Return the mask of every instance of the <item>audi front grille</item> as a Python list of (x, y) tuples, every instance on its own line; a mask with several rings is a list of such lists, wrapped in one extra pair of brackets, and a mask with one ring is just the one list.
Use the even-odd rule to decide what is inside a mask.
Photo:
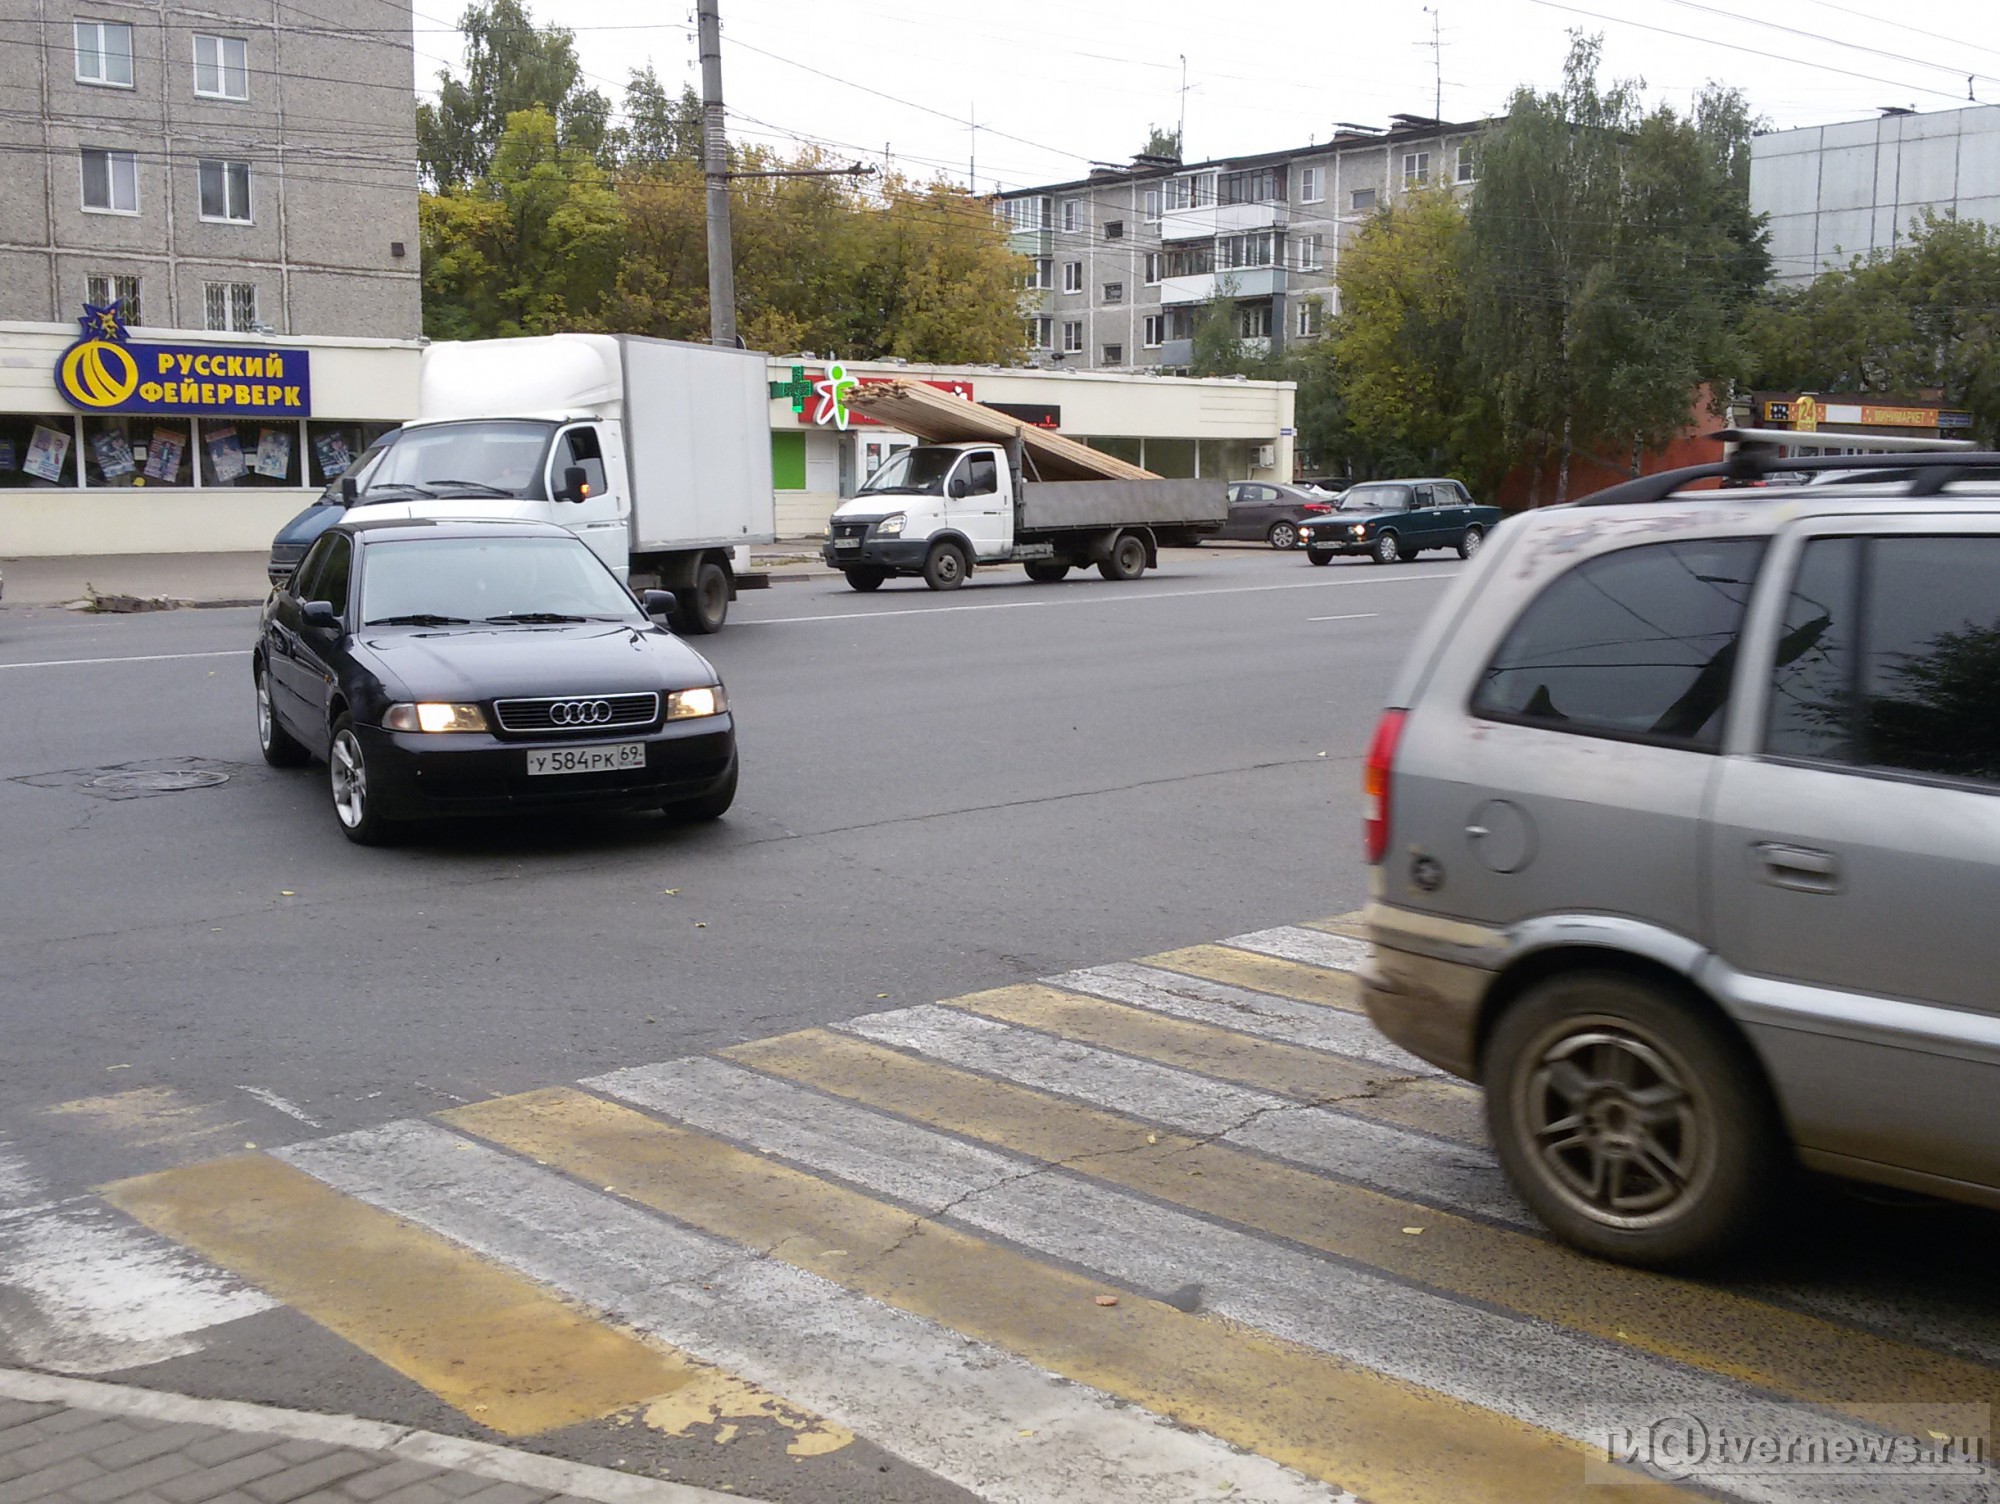
[(610, 728), (648, 726), (657, 720), (660, 707), (658, 693), (641, 693), (500, 700), (494, 705), (501, 730), (514, 733), (562, 734), (600, 732)]

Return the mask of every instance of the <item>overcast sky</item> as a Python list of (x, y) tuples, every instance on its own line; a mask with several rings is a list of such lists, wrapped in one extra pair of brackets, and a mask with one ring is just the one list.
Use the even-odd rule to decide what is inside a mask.
[[(955, 0), (722, 0), (724, 88), (733, 136), (789, 149), (805, 139), (879, 166), (886, 147), (904, 171), (966, 180), (975, 147), (979, 188), (1014, 187), (1081, 177), (1093, 160), (1121, 162), (1142, 145), (1148, 125), (1180, 119), (1183, 54), (1188, 160), (1286, 148), (1328, 138), (1336, 121), (1386, 125), (1391, 113), (1432, 114), (1440, 90), (1444, 118), (1471, 119), (1501, 111), (1516, 86), (1554, 87), (1572, 27), (1604, 34), (1607, 76), (1644, 79), (1650, 98), (1684, 103), (1708, 79), (1737, 85), (1778, 128), (1868, 117), (1885, 105), (1940, 111), (1966, 102), (1969, 71), (1979, 100), (2000, 104), (2000, 5), (1993, 0), (1934, 0), (1915, 6), (1884, 0), (1792, 0), (1759, 8), (1768, 24), (1735, 14), (1729, 0), (1444, 0), (1434, 8), (1408, 0), (1058, 0), (1006, 5)], [(670, 87), (699, 82), (690, 0), (527, 0), (536, 18), (573, 27), (584, 68), (617, 105), (629, 69), (650, 61)], [(415, 0), (419, 85), (433, 86), (439, 65), (462, 58), (462, 40), (450, 28), (463, 0)], [(1442, 45), (1433, 65), (1433, 8)]]

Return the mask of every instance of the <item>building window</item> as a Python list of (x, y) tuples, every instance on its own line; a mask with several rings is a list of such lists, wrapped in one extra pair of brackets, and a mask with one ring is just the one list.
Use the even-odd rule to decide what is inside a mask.
[(1219, 201), (1226, 204), (1275, 202), (1284, 199), (1284, 177), (1281, 168), (1261, 168), (1223, 175), (1219, 181)]
[(1161, 315), (1148, 315), (1144, 318), (1143, 341), (1144, 347), (1150, 349), (1160, 348), (1164, 341), (1166, 319)]
[(1351, 211), (1356, 212), (1371, 212), (1375, 209), (1377, 201), (1377, 193), (1374, 188), (1354, 190), (1351, 194)]
[(1107, 221), (1104, 227), (1104, 235), (1107, 240), (1118, 240), (1124, 238), (1124, 221)]
[(137, 214), (136, 156), (133, 152), (85, 148), (80, 153), (83, 208), (95, 212)]
[(86, 301), (95, 306), (104, 307), (116, 301), (120, 306), (121, 321), (128, 326), (141, 324), (141, 279), (134, 275), (93, 275), (86, 278)]
[(1217, 175), (1212, 172), (1169, 179), (1165, 186), (1164, 207), (1172, 211), (1212, 205), (1216, 200)]
[(1160, 270), (1162, 276), (1169, 278), (1209, 275), (1216, 270), (1216, 246), (1212, 241), (1180, 247), (1161, 253)]
[(1160, 280), (1160, 254), (1155, 252), (1146, 252), (1144, 258), (1144, 283), (1149, 286), (1157, 285)]
[(1426, 185), (1430, 180), (1430, 153), (1426, 151), (1405, 153), (1403, 160), (1403, 184), (1406, 188)]
[(1078, 260), (1064, 263), (1062, 292), (1067, 293), (1080, 293), (1083, 289), (1083, 264)]
[(1458, 146), (1456, 151), (1455, 174), (1455, 183), (1464, 184), (1475, 182), (1476, 164), (1474, 148), (1470, 142)]
[(1026, 321), (1026, 333), (1028, 342), (1031, 348), (1039, 350), (1051, 349), (1053, 323), (1052, 318), (1045, 316), (1032, 317)]
[(1226, 236), (1219, 239), (1216, 246), (1216, 265), (1222, 269), (1232, 269), (1273, 265), (1276, 236), (1266, 233)]
[(1031, 269), (1026, 284), (1027, 290), (1046, 290), (1052, 286), (1052, 258), (1032, 258), (1030, 265)]
[(1103, 284), (1103, 301), (1110, 303), (1118, 303), (1123, 301), (1124, 291), (1124, 285), (1122, 281)]
[(1083, 349), (1083, 325), (1081, 321), (1064, 321), (1062, 328), (1062, 352), (1067, 353), (1081, 353)]
[(1158, 188), (1144, 190), (1143, 217), (1147, 223), (1158, 223), (1161, 217), (1162, 207), (1162, 193)]
[(206, 330), (222, 332), (254, 332), (258, 323), (256, 285), (252, 283), (205, 283), (204, 288)]
[(1238, 328), (1240, 337), (1245, 339), (1268, 338), (1272, 332), (1272, 305), (1267, 301), (1253, 304), (1240, 305), (1238, 309)]
[(1300, 198), (1303, 203), (1317, 203), (1323, 201), (1323, 170), (1318, 167), (1303, 167), (1300, 172)]
[(1319, 298), (1305, 298), (1300, 301), (1297, 308), (1296, 325), (1296, 335), (1301, 338), (1310, 338), (1318, 335), (1322, 328), (1322, 304)]
[(1046, 195), (1006, 200), (1006, 211), (1009, 224), (1016, 230), (1039, 230), (1047, 227), (1051, 201)]
[(197, 96), (244, 101), (248, 96), (247, 42), (241, 38), (197, 34), (194, 38), (195, 75), (194, 89)]
[(1107, 344), (1102, 347), (1102, 364), (1109, 365), (1117, 365), (1123, 363), (1123, 344)]
[(1297, 243), (1297, 268), (1302, 271), (1316, 272), (1322, 270), (1321, 249), (1321, 236), (1317, 234), (1299, 236)]
[(1061, 230), (1066, 233), (1077, 233), (1082, 227), (1083, 222), (1082, 201), (1075, 199), (1070, 199), (1063, 202), (1061, 206)]
[(0, 453), (7, 461), (0, 469), (0, 488), (22, 488), (75, 487), (77, 483), (76, 415), (72, 413), (36, 415), (0, 413)]
[(88, 415), (83, 420), (82, 460), (86, 487), (185, 487), (193, 483), (188, 419)]
[(247, 224), (252, 221), (250, 195), (250, 167), (246, 162), (203, 160), (198, 163), (200, 215), (203, 220)]
[(134, 84), (132, 42), (132, 27), (126, 23), (78, 20), (74, 23), (75, 77), (78, 82), (96, 85), (131, 88)]

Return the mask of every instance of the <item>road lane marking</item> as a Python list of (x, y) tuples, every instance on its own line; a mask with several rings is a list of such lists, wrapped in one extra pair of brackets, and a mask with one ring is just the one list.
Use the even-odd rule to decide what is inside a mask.
[[(540, 1168), (428, 1124), (398, 1123), (287, 1153), (343, 1190), (528, 1273), (576, 1300), (713, 1361), (921, 1467), (977, 1491), (1049, 1503), (1080, 1498), (1126, 1504), (1229, 1493), (1302, 1503), (1329, 1495), (1260, 1458), (1237, 1458), (1209, 1437), (1180, 1434), (1095, 1392), (1059, 1383), (1027, 1361), (921, 1316), (895, 1309), (781, 1258), (655, 1216), (646, 1188), (679, 1169), (657, 1151), (687, 1140), (627, 1109), (561, 1088), (446, 1111), (449, 1124), (557, 1168)], [(871, 1245), (838, 1229), (812, 1245), (828, 1267), (868, 1258)], [(896, 1232), (908, 1232), (908, 1213), (895, 1212)], [(713, 1146), (745, 1163), (751, 1156)]]
[(947, 613), (1149, 601), (1306, 589), (1391, 584), (1413, 581), (1452, 579), (1454, 574), (1399, 574), (1375, 578), (1317, 580), (1276, 585), (1223, 587), (1151, 592), (1098, 592), (1069, 599), (1041, 598), (1031, 600), (896, 608), (738, 622), (743, 626), (799, 624), (928, 616)]
[(1372, 945), (1366, 941), (1298, 926), (1282, 926), (1227, 938), (1222, 944), (1277, 958), (1335, 970), (1355, 972), (1371, 957)]
[[(1861, 1334), (1716, 1287), (1661, 1277), (1588, 1258), (1534, 1236), (1437, 1211), (1211, 1142), (1153, 1130), (1143, 1121), (906, 1055), (822, 1029), (730, 1050), (730, 1057), (765, 1072), (962, 1137), (1005, 1148), (1248, 1228), (1349, 1258), (1421, 1284), (1650, 1350), (1813, 1403), (1852, 1406), (1870, 1397), (1959, 1402), (1992, 1399), (2000, 1380), (1991, 1370), (1890, 1339)], [(1424, 1224), (1421, 1237), (1405, 1234), (1414, 1216)]]
[(320, 1128), (324, 1126), (321, 1122), (287, 1099), (266, 1088), (244, 1085), (237, 1088), (246, 1094), (285, 1115), (313, 1128)]
[(1314, 623), (1357, 620), (1362, 619), (1374, 619), (1380, 613), (1358, 613), (1354, 614), (1333, 615), (1308, 618), (1308, 623)]
[[(841, 1031), (1202, 1137), (1218, 1137), (1420, 1201), (1441, 1201), (1496, 1220), (1525, 1225), (1530, 1220), (1485, 1149), (1426, 1136), (1374, 1118), (1343, 1113), (1337, 1099), (1323, 1107), (1242, 1089), (1222, 1088), (1208, 1077), (1049, 1037), (949, 1009), (924, 1006), (847, 1022)], [(1369, 1089), (1380, 1091), (1395, 1083), (1384, 1081)]]
[[(1798, 1424), (1797, 1410), (1742, 1383), (1527, 1316), (1466, 1302), (1098, 1184), (1060, 1169), (998, 1152), (709, 1057), (616, 1073), (588, 1085), (862, 1190), (907, 1202), (925, 1219), (940, 1217), (1048, 1258), (1072, 1262), (1134, 1292), (1198, 1289), (1202, 1310), (1339, 1359), (1601, 1449), (1620, 1429), (1643, 1435), (1669, 1394), (1676, 1410), (1737, 1436), (1781, 1434)], [(1730, 1475), (1719, 1457), (1692, 1466), (1691, 1480), (1769, 1504), (1824, 1499), (1823, 1477)], [(1880, 1432), (1827, 1416), (1826, 1433), (1855, 1448)], [(1935, 1497), (1966, 1496), (1948, 1483)]]
[[(1510, 1504), (1521, 1499), (1584, 1499), (1580, 1454), (1547, 1433), (1237, 1326), (1189, 1315), (1160, 1301), (1128, 1297), (1113, 1309), (1095, 1305), (1102, 1281), (942, 1223), (912, 1224), (910, 1211), (697, 1132), (572, 1092), (547, 1092), (455, 1109), (449, 1121), (592, 1183), (617, 1184), (622, 1196), (740, 1245), (761, 1249), (876, 1301), (930, 1320), (1064, 1377), (1139, 1406), (1174, 1424), (1153, 1426), (1126, 1466), (1145, 1469), (1154, 1453), (1205, 1433), (1321, 1479), (1335, 1479), (1376, 1504)], [(1109, 1468), (1096, 1479), (1053, 1496), (1062, 1500), (1221, 1497), (1222, 1489), (1147, 1489), (1152, 1471), (1138, 1472), (1129, 1487)], [(1229, 1494), (1258, 1499), (1332, 1498), (1267, 1465), (1266, 1483), (1240, 1482)], [(912, 1421), (934, 1412), (941, 1428), (964, 1421), (948, 1393), (914, 1402)], [(1043, 1438), (1030, 1410), (1018, 1424), (1038, 1435), (1013, 1441), (1018, 1455), (1034, 1459)], [(983, 1496), (1045, 1498), (1045, 1492), (1014, 1496), (989, 1483), (967, 1485)], [(894, 1380), (893, 1370), (871, 1374), (866, 1390)]]
[(1221, 1027), (1357, 1058), (1410, 1076), (1442, 1076), (1445, 1072), (1390, 1043), (1364, 1016), (1133, 963), (1115, 963), (1045, 978), (1049, 985)]
[(114, 1206), (248, 1280), (490, 1428), (511, 1436), (532, 1435), (609, 1415), (690, 1383), (695, 1370), (683, 1359), (589, 1318), (526, 1278), (394, 1216), (364, 1205), (274, 1157), (252, 1153), (119, 1182), (102, 1192)]
[(141, 655), (118, 657), (0, 663), (0, 670), (57, 668), (61, 667), (122, 664), (249, 656), (250, 648), (184, 653)]
[(1224, 945), (1200, 945), (1140, 958), (1145, 964), (1240, 987), (1355, 1013), (1362, 1012), (1358, 979), (1347, 969), (1334, 970)]

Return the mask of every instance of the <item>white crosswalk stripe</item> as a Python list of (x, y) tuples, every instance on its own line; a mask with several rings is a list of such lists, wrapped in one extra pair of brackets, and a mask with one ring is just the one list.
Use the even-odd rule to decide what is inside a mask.
[(1371, 948), (1368, 941), (1299, 926), (1281, 926), (1232, 937), (1220, 943), (1239, 949), (1337, 971), (1357, 971), (1368, 958)]

